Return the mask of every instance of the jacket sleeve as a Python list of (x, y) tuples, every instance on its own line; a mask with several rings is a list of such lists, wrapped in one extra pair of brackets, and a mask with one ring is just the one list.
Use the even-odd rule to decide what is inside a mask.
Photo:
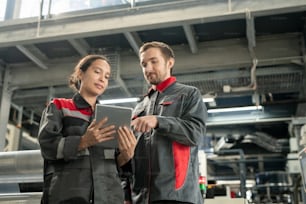
[(130, 164), (130, 162), (127, 164), (123, 167), (122, 166), (123, 170), (121, 176), (120, 175), (121, 180), (121, 184), (124, 194), (124, 200), (127, 201), (132, 201), (131, 188), (131, 181), (132, 179), (131, 172), (128, 170), (127, 169)]
[[(117, 169), (119, 176), (121, 180), (121, 186), (123, 190), (124, 194), (124, 200), (127, 201), (132, 201), (131, 191), (131, 187), (132, 171), (132, 160), (130, 160), (130, 161), (123, 165), (124, 166), (119, 167), (116, 161), (117, 167)], [(120, 150), (116, 149), (115, 157), (117, 161), (117, 156), (119, 155), (119, 151)]]
[(62, 133), (63, 125), (62, 121), (63, 119), (63, 113), (51, 102), (45, 109), (42, 114), (42, 118), (41, 118), (38, 136), (38, 140), (40, 145), (43, 158), (50, 160), (64, 159), (65, 160), (76, 159), (78, 151), (78, 146), (80, 142), (81, 136), (64, 137)]
[[(178, 108), (181, 110), (173, 110), (173, 116), (169, 116), (169, 114), (165, 116), (157, 116), (158, 122), (158, 127), (153, 131), (156, 131), (157, 135), (168, 137), (173, 140), (182, 144), (193, 146), (194, 145), (199, 145), (202, 141), (201, 139), (205, 133), (206, 129), (207, 110), (199, 90), (195, 88), (188, 91), (189, 94), (186, 94), (179, 99), (181, 104)], [(177, 111), (178, 113), (174, 113)]]

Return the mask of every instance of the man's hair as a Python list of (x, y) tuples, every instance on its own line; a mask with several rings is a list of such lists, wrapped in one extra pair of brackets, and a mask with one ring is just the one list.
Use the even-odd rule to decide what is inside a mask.
[(173, 51), (170, 47), (170, 46), (162, 42), (154, 41), (150, 42), (148, 42), (143, 44), (140, 48), (139, 51), (139, 55), (144, 52), (150, 48), (159, 48), (163, 55), (166, 60), (167, 60), (171, 58), (175, 58), (175, 56)]

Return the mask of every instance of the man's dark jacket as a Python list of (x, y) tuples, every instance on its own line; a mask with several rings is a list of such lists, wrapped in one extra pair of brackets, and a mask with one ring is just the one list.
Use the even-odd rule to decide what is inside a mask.
[(202, 96), (197, 88), (178, 83), (174, 77), (170, 77), (169, 79), (156, 86), (156, 92), (152, 88), (148, 95), (138, 104), (134, 110), (134, 117), (140, 117), (146, 115), (156, 115), (158, 120), (158, 127), (148, 134), (136, 134), (138, 142), (136, 147), (134, 159), (123, 168), (125, 177), (122, 183), (125, 193), (126, 199), (129, 199), (129, 191), (134, 204), (145, 204), (157, 201), (163, 201), (170, 200), (198, 204), (202, 204), (203, 200), (200, 191), (198, 182), (199, 174), (198, 151), (199, 144), (203, 141), (205, 132), (205, 121), (207, 117), (207, 113), (205, 105), (202, 100)]

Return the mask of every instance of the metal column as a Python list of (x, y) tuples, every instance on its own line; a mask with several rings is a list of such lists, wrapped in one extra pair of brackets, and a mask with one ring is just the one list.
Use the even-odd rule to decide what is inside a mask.
[(10, 107), (11, 103), (12, 91), (9, 87), (10, 75), (10, 71), (8, 67), (7, 67), (3, 73), (4, 73), (4, 76), (2, 78), (2, 90), (0, 108), (0, 122), (1, 120), (0, 127), (0, 151), (3, 151), (5, 146), (5, 139), (7, 128), (8, 121), (9, 117)]

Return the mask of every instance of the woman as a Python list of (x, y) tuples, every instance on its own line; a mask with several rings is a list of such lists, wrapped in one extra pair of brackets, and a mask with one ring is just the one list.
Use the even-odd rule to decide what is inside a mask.
[(109, 78), (111, 74), (110, 65), (106, 57), (99, 55), (89, 55), (81, 59), (76, 66), (70, 78), (69, 85), (77, 91), (72, 99), (56, 98), (51, 101), (44, 111), (42, 116), (38, 138), (41, 148), (42, 155), (44, 159), (44, 186), (43, 190), (42, 203), (47, 204), (72, 203), (97, 203), (95, 204), (123, 203), (123, 193), (121, 189), (120, 180), (118, 176), (117, 167), (121, 167), (133, 156), (136, 143), (135, 135), (126, 127), (119, 127), (119, 149), (115, 156), (115, 151), (110, 149), (105, 149), (95, 144), (113, 139), (113, 135), (115, 130), (113, 125), (102, 127), (106, 122), (107, 118), (97, 121), (93, 119), (97, 97), (103, 93), (107, 87)]

